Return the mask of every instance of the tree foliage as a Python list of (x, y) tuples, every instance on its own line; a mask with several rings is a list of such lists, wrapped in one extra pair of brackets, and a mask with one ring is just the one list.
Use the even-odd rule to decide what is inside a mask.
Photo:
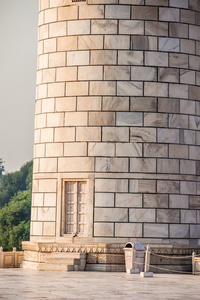
[(11, 251), (13, 247), (17, 247), (18, 250), (21, 250), (21, 241), (29, 240), (30, 224), (31, 202), (31, 196), (32, 168), (32, 161), (27, 163), (18, 171), (12, 173), (8, 173), (2, 176), (2, 179), (0, 183), (0, 206), (1, 204), (0, 213), (0, 246), (4, 246), (3, 247), (5, 251)]

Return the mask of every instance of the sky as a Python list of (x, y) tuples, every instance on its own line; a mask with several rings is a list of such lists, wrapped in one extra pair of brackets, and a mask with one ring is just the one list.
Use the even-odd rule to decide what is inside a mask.
[(25, 163), (33, 158), (34, 111), (35, 107), (36, 83), (37, 40), (38, 0), (0, 0), (0, 158), (3, 159), (6, 172), (16, 171)]

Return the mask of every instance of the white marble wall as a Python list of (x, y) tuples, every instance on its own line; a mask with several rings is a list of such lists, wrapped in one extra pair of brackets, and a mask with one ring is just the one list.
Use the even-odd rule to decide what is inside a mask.
[(34, 173), (31, 236), (32, 240), (48, 239), (53, 241), (60, 238), (61, 210), (63, 198), (62, 191), (62, 180), (69, 178), (91, 178), (92, 190), (92, 201), (88, 202), (88, 216), (90, 241), (117, 242), (132, 239), (154, 242), (197, 243), (200, 238), (200, 185), (199, 181), (200, 169), (200, 45), (200, 6), (198, 0), (90, 0), (73, 3), (69, 0), (40, 0), (39, 13), (38, 68), (35, 132)]

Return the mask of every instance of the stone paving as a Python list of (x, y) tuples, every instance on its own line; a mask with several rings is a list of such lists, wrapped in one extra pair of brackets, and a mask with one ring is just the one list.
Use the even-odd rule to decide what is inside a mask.
[(158, 274), (154, 274), (154, 278), (140, 278), (139, 275), (132, 275), (124, 273), (83, 272), (43, 272), (18, 269), (0, 269), (0, 299), (8, 300), (20, 300), (65, 299), (69, 300), (72, 299), (127, 299), (160, 300), (171, 299), (188, 300), (190, 299), (195, 300), (200, 299), (200, 277), (191, 275)]

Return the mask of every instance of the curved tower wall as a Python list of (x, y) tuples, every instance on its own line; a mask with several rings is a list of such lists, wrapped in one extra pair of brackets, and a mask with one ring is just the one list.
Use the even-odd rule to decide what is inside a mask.
[[(39, 17), (38, 67), (34, 157), (34, 177), (31, 224), (31, 242), (125, 243), (128, 239), (159, 244), (198, 244), (200, 236), (200, 185), (198, 176), (200, 172), (199, 152), (200, 132), (200, 57), (200, 6), (198, 0), (96, 0), (80, 1), (58, 0), (41, 0)], [(70, 200), (70, 188), (75, 200)], [(76, 225), (70, 230), (70, 221)], [(75, 216), (81, 205), (79, 213)]]

